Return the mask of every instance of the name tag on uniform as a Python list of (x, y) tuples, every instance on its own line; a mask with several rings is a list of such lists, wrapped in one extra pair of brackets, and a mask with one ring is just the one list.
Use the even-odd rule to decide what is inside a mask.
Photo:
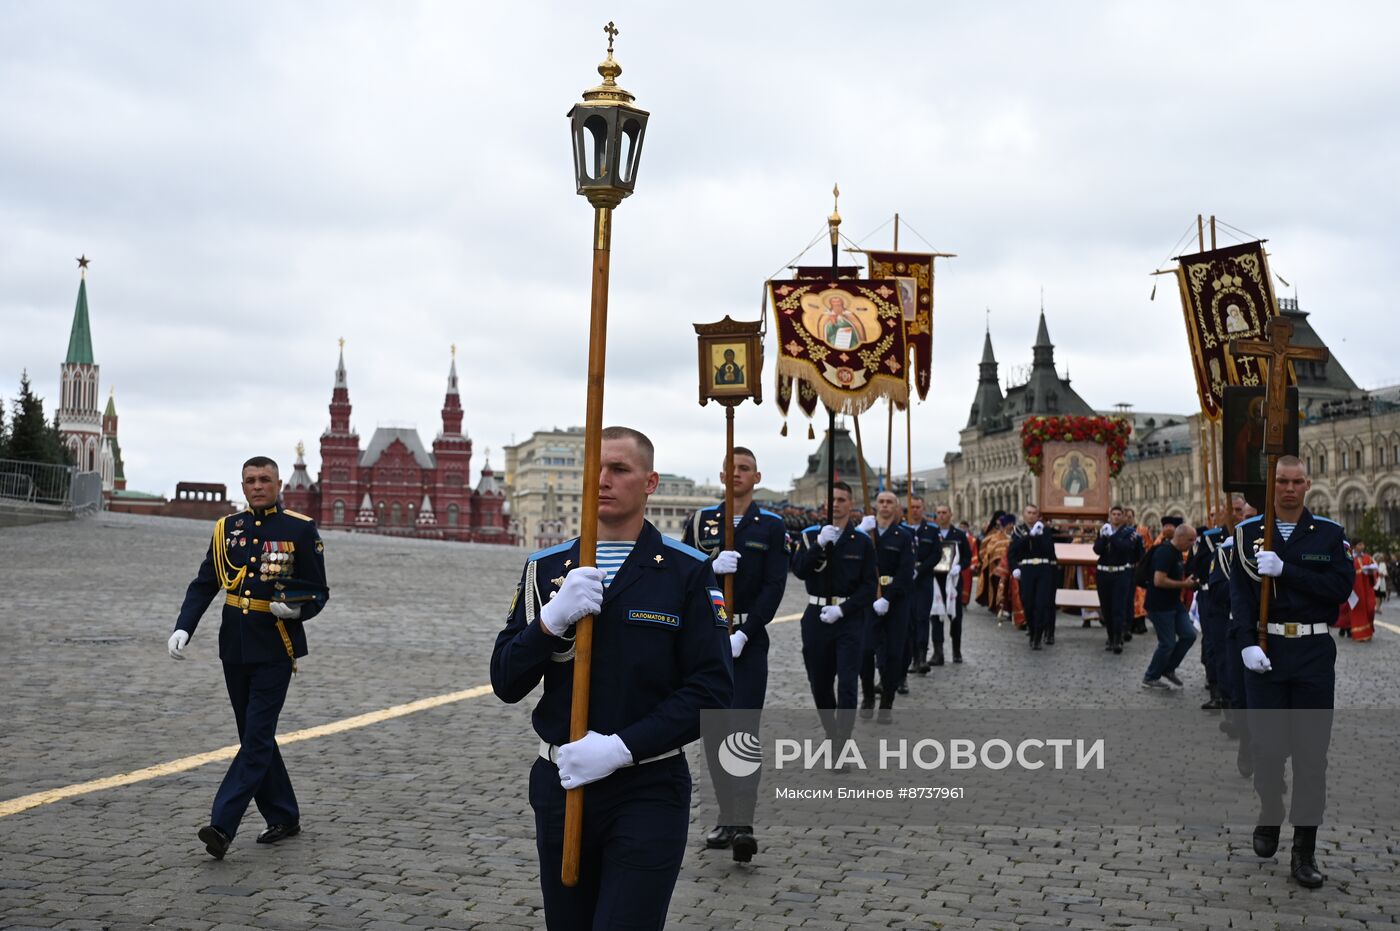
[(843, 558), (854, 560), (859, 560), (863, 558), (862, 554), (856, 553), (847, 553), (843, 554)]
[(745, 543), (746, 548), (766, 551), (770, 547), (766, 542), (751, 540)]
[(681, 619), (677, 615), (663, 612), (638, 609), (630, 609), (627, 616), (628, 620), (659, 625), (670, 628), (679, 628)]
[(1302, 561), (1313, 562), (1330, 562), (1331, 558), (1330, 554), (1324, 554), (1309, 553), (1301, 555)]

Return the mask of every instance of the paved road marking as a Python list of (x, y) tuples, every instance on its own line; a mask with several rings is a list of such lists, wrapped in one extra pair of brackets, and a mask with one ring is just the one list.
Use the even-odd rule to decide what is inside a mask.
[[(47, 804), (108, 789), (126, 786), (191, 770), (211, 763), (233, 759), (239, 749), (239, 745), (230, 745), (207, 752), (177, 759), (129, 772), (39, 792), (0, 802), (0, 819)], [(481, 685), (464, 690), (438, 695), (279, 735), (278, 742), (282, 746), (361, 728), (411, 714), (493, 693), (490, 685)], [(775, 617), (771, 623), (782, 623), (800, 619), (801, 612)]]
[(1377, 619), (1373, 621), (1373, 625), (1381, 627), (1394, 633), (1400, 634), (1400, 626), (1388, 623)]

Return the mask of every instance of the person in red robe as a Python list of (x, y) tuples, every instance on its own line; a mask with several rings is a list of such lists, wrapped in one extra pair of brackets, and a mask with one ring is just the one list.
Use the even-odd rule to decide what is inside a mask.
[(1365, 545), (1358, 541), (1352, 548), (1355, 577), (1352, 596), (1340, 606), (1337, 625), (1342, 635), (1358, 642), (1370, 641), (1373, 637), (1376, 608), (1375, 586), (1377, 569), (1375, 562), (1365, 551)]

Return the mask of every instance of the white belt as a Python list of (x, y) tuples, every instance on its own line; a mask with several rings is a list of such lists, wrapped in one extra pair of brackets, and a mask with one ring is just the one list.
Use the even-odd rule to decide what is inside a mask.
[(1328, 633), (1328, 625), (1324, 623), (1301, 624), (1295, 623), (1268, 623), (1266, 632), (1270, 635), (1292, 638)]
[(732, 616), (736, 626), (744, 624), (747, 621), (748, 615), (747, 613), (737, 613)]
[[(557, 765), (557, 756), (559, 747), (541, 739), (539, 744), (538, 755), (542, 758)], [(677, 748), (662, 753), (636, 762), (632, 765), (640, 765), (671, 757), (680, 755), (681, 750)]]
[(812, 605), (832, 606), (841, 604), (849, 599), (844, 596), (834, 596), (828, 597), (822, 596), (808, 595), (808, 603)]
[(1030, 558), (1021, 560), (1018, 566), (1043, 565), (1054, 565), (1056, 560), (1045, 558)]
[(1104, 573), (1112, 573), (1128, 571), (1136, 567), (1131, 565), (1113, 566), (1108, 566), (1100, 565), (1096, 567), (1096, 571)]

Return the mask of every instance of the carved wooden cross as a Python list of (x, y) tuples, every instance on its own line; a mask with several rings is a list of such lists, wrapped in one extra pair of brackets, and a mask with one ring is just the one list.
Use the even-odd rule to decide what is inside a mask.
[[(1275, 474), (1278, 460), (1285, 448), (1285, 433), (1291, 414), (1287, 407), (1288, 387), (1287, 366), (1290, 361), (1327, 361), (1330, 352), (1324, 347), (1299, 347), (1290, 344), (1293, 328), (1292, 321), (1285, 317), (1275, 316), (1266, 321), (1264, 340), (1232, 340), (1229, 351), (1234, 355), (1256, 356), (1262, 359), (1267, 376), (1265, 395), (1265, 429), (1264, 450), (1266, 461), (1265, 477), (1266, 487), (1262, 538), (1265, 549), (1270, 548), (1275, 525)], [(1267, 629), (1271, 588), (1261, 580), (1258, 628), (1259, 646), (1267, 651)], [(1246, 554), (1241, 552), (1237, 558), (1244, 559)]]
[(1265, 340), (1233, 340), (1230, 344), (1231, 354), (1261, 357), (1267, 376), (1265, 398), (1266, 430), (1264, 444), (1265, 454), (1276, 456), (1284, 454), (1284, 441), (1289, 415), (1287, 408), (1287, 364), (1291, 361), (1327, 361), (1330, 352), (1324, 347), (1303, 347), (1290, 345), (1293, 328), (1292, 320), (1277, 315), (1265, 323)]

